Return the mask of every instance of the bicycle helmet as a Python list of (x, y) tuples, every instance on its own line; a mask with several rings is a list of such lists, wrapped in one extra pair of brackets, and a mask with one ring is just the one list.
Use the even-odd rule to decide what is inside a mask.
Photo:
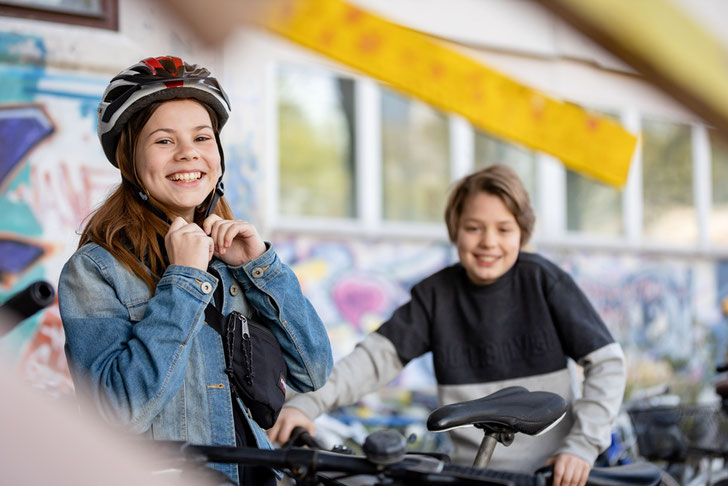
[(111, 163), (116, 167), (115, 153), (122, 128), (134, 114), (154, 102), (174, 99), (193, 98), (208, 105), (217, 113), (220, 130), (229, 118), (230, 104), (228, 97), (217, 81), (205, 67), (189, 64), (174, 56), (163, 56), (147, 58), (126, 69), (113, 78), (104, 93), (98, 108), (98, 135), (105, 154)]
[[(228, 120), (231, 107), (227, 96), (217, 81), (206, 68), (193, 64), (189, 64), (174, 56), (162, 56), (146, 58), (121, 72), (111, 80), (103, 95), (97, 111), (98, 119), (97, 133), (107, 159), (116, 167), (115, 153), (123, 127), (135, 114), (154, 102), (180, 99), (193, 98), (211, 107), (218, 116), (218, 131)], [(213, 211), (219, 197), (223, 195), (222, 175), (225, 169), (223, 152), (218, 133), (215, 133), (221, 160), (221, 174), (205, 214), (205, 218)], [(165, 214), (152, 204), (143, 190), (131, 181), (127, 181), (135, 188), (139, 197), (151, 207), (152, 211), (164, 220), (169, 221)]]

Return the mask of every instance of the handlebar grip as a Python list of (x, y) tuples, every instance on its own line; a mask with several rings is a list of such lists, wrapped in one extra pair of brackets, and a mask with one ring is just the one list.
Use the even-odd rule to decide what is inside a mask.
[(40, 280), (31, 284), (27, 287), (13, 296), (0, 306), (0, 317), (5, 326), (0, 327), (0, 336), (9, 331), (26, 319), (30, 317), (53, 302), (55, 298), (55, 291), (51, 284), (44, 280)]
[(307, 430), (299, 426), (295, 426), (291, 432), (289, 439), (281, 448), (285, 448), (306, 446), (313, 449), (325, 450), (322, 444), (310, 434)]

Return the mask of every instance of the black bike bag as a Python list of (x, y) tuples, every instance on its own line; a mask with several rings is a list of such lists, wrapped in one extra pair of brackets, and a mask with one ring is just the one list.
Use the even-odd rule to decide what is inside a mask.
[(287, 368), (278, 340), (268, 328), (236, 311), (231, 312), (227, 317), (223, 316), (212, 302), (205, 309), (205, 321), (222, 336), (227, 367), (225, 371), (229, 378), (232, 392), (242, 400), (249, 410), (253, 419), (265, 430), (274, 425), (285, 399)]

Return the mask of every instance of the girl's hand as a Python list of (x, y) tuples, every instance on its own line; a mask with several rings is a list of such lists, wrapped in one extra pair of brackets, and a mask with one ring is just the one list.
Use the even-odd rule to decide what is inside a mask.
[(164, 240), (166, 249), (170, 264), (173, 264), (192, 267), (205, 271), (213, 255), (214, 247), (213, 239), (206, 235), (204, 231), (196, 224), (192, 223), (188, 223), (181, 217), (176, 217), (170, 226)]
[(574, 455), (563, 453), (552, 457), (547, 461), (547, 465), (553, 465), (553, 486), (584, 486), (588, 478), (589, 472), (591, 468), (590, 464), (586, 461)]
[(266, 249), (264, 242), (253, 225), (245, 221), (237, 220), (224, 220), (219, 216), (214, 214), (207, 217), (203, 223), (204, 233), (210, 236), (214, 243), (214, 255), (229, 265), (238, 266), (262, 255)]

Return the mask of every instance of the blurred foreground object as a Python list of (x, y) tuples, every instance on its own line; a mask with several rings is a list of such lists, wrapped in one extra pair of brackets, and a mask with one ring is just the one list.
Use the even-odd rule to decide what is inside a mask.
[[(208, 469), (193, 470), (183, 477), (176, 467), (179, 457), (165, 455), (146, 438), (121, 435), (93, 417), (81, 417), (75, 402), (56, 400), (23, 382), (6, 361), (0, 359), (0, 388), (2, 392), (0, 403), (0, 483), (19, 486), (34, 486), (40, 484), (53, 484), (57, 486), (92, 484), (115, 485), (195, 485), (214, 484), (207, 479)], [(56, 293), (50, 283), (40, 279), (14, 295), (0, 306), (0, 337), (11, 330), (23, 321), (54, 302)]]
[(23, 383), (13, 374), (11, 369), (0, 366), (0, 387), (3, 391), (0, 406), (0, 472), (1, 484), (17, 486), (33, 486), (50, 483), (56, 486), (96, 485), (115, 486), (150, 486), (175, 485), (184, 486), (214, 484), (198, 476), (190, 477), (180, 476), (179, 471), (174, 471), (175, 457), (167, 457), (148, 440), (117, 435), (100, 422), (81, 419), (77, 410), (68, 403), (51, 400), (45, 395)]
[(534, 0), (567, 22), (573, 27), (632, 66), (649, 80), (716, 128), (724, 139), (728, 141), (728, 49), (671, 1), (665, 0)]
[(221, 0), (202, 2), (188, 0), (169, 2), (206, 41), (220, 41), (236, 25), (252, 21), (285, 38), (319, 52), (444, 110), (462, 115), (478, 128), (495, 135), (553, 155), (570, 168), (615, 186), (621, 186), (625, 183), (637, 139), (613, 120), (587, 111), (577, 105), (557, 100), (507, 77), (441, 42), (429, 36), (395, 24), (342, 0), (269, 0), (265, 2)]
[(0, 337), (10, 331), (23, 321), (54, 302), (55, 298), (55, 291), (51, 284), (43, 280), (39, 280), (31, 284), (27, 287), (14, 295), (0, 306)]

